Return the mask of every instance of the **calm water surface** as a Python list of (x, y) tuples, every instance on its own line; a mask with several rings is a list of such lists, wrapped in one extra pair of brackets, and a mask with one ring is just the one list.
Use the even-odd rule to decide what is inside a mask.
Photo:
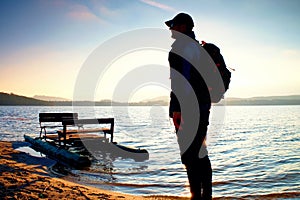
[[(226, 107), (213, 107), (209, 128), (208, 147), (213, 169), (213, 197), (230, 197), (239, 198), (243, 197), (256, 198), (300, 198), (300, 106), (228, 106)], [(179, 151), (173, 127), (167, 116), (167, 107), (93, 107), (79, 107), (74, 110), (70, 107), (35, 107), (9, 106), (0, 108), (0, 140), (11, 141), (24, 141), (23, 135), (30, 133), (39, 133), (38, 112), (78, 112), (80, 118), (103, 117), (114, 117), (116, 122), (115, 129), (115, 141), (124, 145), (146, 148), (150, 154), (149, 161), (137, 162), (131, 159), (114, 158), (107, 154), (93, 163), (89, 170), (71, 170), (75, 175), (65, 178), (78, 182), (106, 189), (110, 189), (132, 194), (145, 195), (165, 195), (188, 196), (189, 192), (187, 179), (185, 171), (180, 161)]]

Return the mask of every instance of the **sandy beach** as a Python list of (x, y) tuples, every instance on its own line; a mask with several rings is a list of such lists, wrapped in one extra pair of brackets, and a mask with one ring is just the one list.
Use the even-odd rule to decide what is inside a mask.
[[(186, 200), (190, 199), (186, 197), (170, 196), (136, 196), (122, 193), (115, 191), (105, 190), (75, 183), (59, 178), (50, 169), (55, 163), (54, 161), (46, 158), (32, 156), (29, 154), (15, 149), (18, 145), (15, 144), (19, 142), (8, 142), (0, 141), (0, 199), (6, 200), (19, 199), (25, 200), (30, 199), (30, 200), (39, 199), (62, 199), (67, 200), (71, 199), (88, 200), (100, 199), (101, 200), (119, 200), (123, 199), (134, 200)], [(299, 197), (297, 193), (292, 192), (285, 194), (277, 193), (266, 195), (255, 195), (245, 196), (245, 198), (223, 197), (215, 197), (214, 200), (219, 199), (272, 199), (295, 198)]]
[(187, 199), (189, 198), (158, 196), (153, 196), (147, 197), (124, 194), (113, 191), (109, 191), (73, 183), (56, 177), (53, 174), (49, 173), (49, 166), (54, 164), (52, 161), (42, 158), (34, 157), (26, 153), (15, 150), (12, 142), (6, 142), (0, 141), (0, 199), (99, 199), (103, 200), (120, 199), (139, 200), (146, 199), (150, 200)]

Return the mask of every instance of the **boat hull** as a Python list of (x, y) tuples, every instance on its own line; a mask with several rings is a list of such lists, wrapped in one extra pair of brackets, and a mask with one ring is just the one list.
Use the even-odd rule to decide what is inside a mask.
[(34, 138), (30, 136), (26, 135), (24, 135), (25, 141), (30, 143), (34, 149), (46, 155), (50, 158), (59, 162), (73, 167), (77, 169), (80, 169), (88, 167), (92, 164), (91, 163), (90, 159), (86, 156), (82, 156), (76, 153), (71, 152), (59, 147), (52, 145), (49, 143), (40, 139), (41, 138)]

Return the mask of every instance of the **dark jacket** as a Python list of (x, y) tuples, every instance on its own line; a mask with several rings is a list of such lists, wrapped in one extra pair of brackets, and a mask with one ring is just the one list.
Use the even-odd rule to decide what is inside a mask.
[[(177, 38), (172, 45), (172, 49), (169, 53), (170, 74), (171, 82), (171, 87), (172, 91), (170, 97), (171, 97), (170, 106), (170, 117), (172, 117), (172, 113), (181, 111), (180, 107), (180, 103), (176, 97), (181, 95), (186, 98), (190, 98), (191, 93), (194, 92), (197, 98), (199, 104), (206, 104), (211, 103), (210, 98), (209, 92), (205, 82), (199, 72), (199, 67), (204, 67), (200, 62), (201, 56), (196, 54), (201, 54), (201, 47), (198, 43), (195, 43), (195, 36), (193, 32), (189, 32), (188, 36), (194, 40), (182, 38)], [(194, 66), (184, 58), (187, 58), (192, 60), (195, 66)]]

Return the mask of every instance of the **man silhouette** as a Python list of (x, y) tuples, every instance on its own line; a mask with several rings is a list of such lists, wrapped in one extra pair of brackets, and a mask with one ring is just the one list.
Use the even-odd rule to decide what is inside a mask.
[(209, 123), (209, 117), (211, 105), (210, 94), (201, 72), (205, 71), (205, 62), (200, 61), (203, 57), (201, 53), (202, 49), (195, 38), (193, 30), (194, 24), (192, 17), (185, 13), (180, 13), (165, 23), (173, 33), (171, 37), (175, 40), (169, 53), (169, 57), (171, 85), (172, 90), (169, 111), (170, 116), (173, 120), (181, 153), (181, 159), (186, 168), (190, 186), (190, 190), (193, 200), (212, 199), (212, 172), (211, 165), (206, 147), (205, 140), (207, 132), (207, 127)]

